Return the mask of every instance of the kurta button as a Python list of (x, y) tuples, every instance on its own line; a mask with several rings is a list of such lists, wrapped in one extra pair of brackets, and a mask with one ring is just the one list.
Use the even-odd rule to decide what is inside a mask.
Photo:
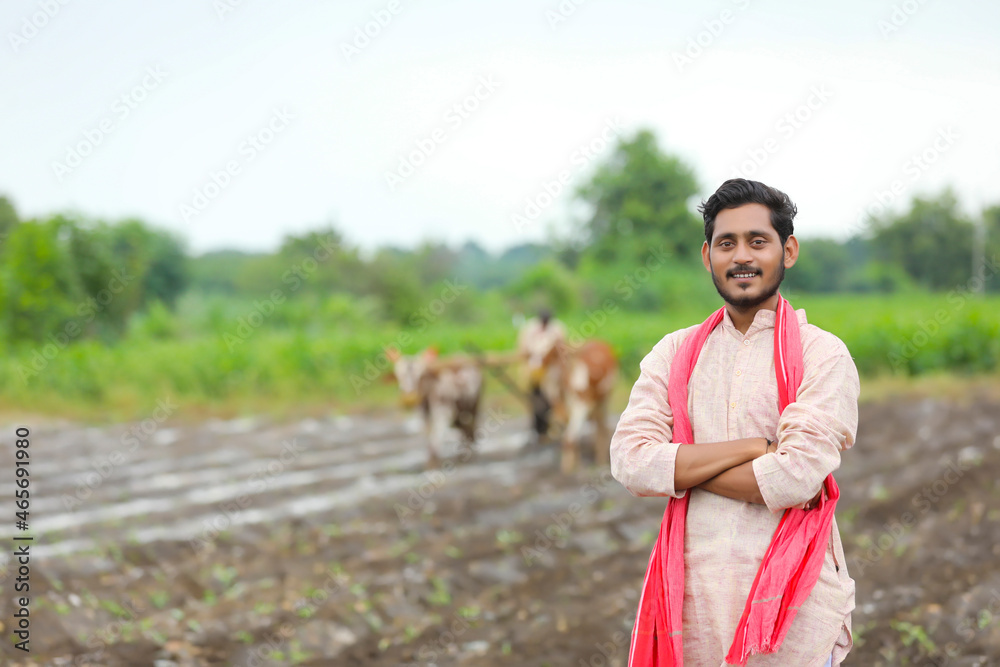
[(743, 341), (744, 345), (750, 345), (750, 341), (747, 339), (746, 339)]
[(742, 372), (741, 370), (737, 370), (735, 374), (738, 376), (739, 376), (743, 373)]
[(736, 403), (735, 402), (731, 402), (730, 405), (731, 408), (735, 408), (736, 407)]

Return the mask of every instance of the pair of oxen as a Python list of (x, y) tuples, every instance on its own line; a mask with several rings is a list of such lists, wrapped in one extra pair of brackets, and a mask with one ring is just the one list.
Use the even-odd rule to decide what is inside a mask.
[(529, 398), (537, 439), (545, 438), (551, 421), (565, 424), (562, 432), (561, 469), (568, 474), (576, 469), (581, 435), (588, 419), (595, 422), (595, 462), (599, 465), (607, 465), (609, 437), (606, 420), (607, 402), (617, 380), (618, 366), (610, 345), (600, 340), (589, 340), (577, 345), (561, 342), (552, 347), (547, 354), (525, 357), (515, 354), (485, 355), (477, 357), (461, 355), (441, 356), (431, 347), (414, 356), (403, 356), (396, 350), (388, 350), (395, 377), (401, 391), (403, 404), (408, 407), (420, 407), (425, 423), (428, 451), (428, 467), (439, 466), (443, 441), (451, 427), (458, 429), (462, 436), (463, 446), (470, 450), (476, 441), (478, 416), (486, 366), (500, 366), (518, 361), (525, 364), (533, 392)]

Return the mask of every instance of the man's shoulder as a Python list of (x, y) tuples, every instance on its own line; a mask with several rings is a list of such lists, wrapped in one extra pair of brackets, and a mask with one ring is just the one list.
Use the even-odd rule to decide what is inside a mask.
[(845, 343), (836, 335), (813, 324), (804, 323), (799, 326), (804, 357), (818, 358), (843, 355), (850, 357), (850, 352)]
[(683, 341), (700, 326), (701, 323), (677, 330), (667, 334), (658, 342), (653, 347), (651, 353), (655, 353), (669, 361), (676, 353)]

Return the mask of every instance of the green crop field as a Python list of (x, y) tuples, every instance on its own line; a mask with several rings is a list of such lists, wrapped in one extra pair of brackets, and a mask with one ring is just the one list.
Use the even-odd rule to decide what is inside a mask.
[[(91, 339), (62, 346), (55, 340), (5, 349), (0, 365), (3, 381), (2, 398), (6, 410), (95, 420), (143, 417), (164, 400), (191, 416), (323, 408), (344, 411), (391, 405), (396, 393), (383, 376), (388, 363), (383, 350), (390, 345), (410, 354), (432, 344), (443, 354), (464, 351), (470, 344), (485, 350), (511, 350), (517, 335), (512, 315), (495, 296), (487, 293), (464, 323), (432, 315), (413, 327), (375, 322), (361, 304), (334, 297), (322, 303), (289, 302), (258, 318), (253, 303), (186, 296), (176, 315), (156, 309), (133, 324), (125, 338), (109, 345)], [(951, 293), (892, 295), (790, 295), (793, 305), (806, 309), (810, 322), (838, 335), (848, 346), (863, 377), (894, 375), (904, 377), (941, 372), (962, 375), (995, 373), (1000, 365), (1000, 298)], [(580, 309), (562, 316), (572, 338), (598, 337), (611, 342), (621, 359), (623, 392), (634, 382), (642, 356), (666, 333), (702, 321), (719, 303), (702, 298), (661, 312), (629, 312), (608, 301), (604, 308)]]

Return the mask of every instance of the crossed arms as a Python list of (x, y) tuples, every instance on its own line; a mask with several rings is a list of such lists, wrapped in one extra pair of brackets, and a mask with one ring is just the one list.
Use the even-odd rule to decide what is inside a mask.
[(641, 372), (610, 444), (612, 473), (634, 496), (681, 496), (693, 487), (727, 497), (766, 506), (774, 513), (790, 507), (808, 507), (821, 492), (824, 478), (840, 466), (840, 451), (852, 447), (857, 427), (857, 398), (859, 387), (856, 368), (843, 345), (810, 360), (795, 403), (788, 406), (778, 420), (774, 446), (767, 448), (764, 437), (687, 445), (672, 442), (673, 417), (667, 399), (666, 379), (676, 343), (667, 337), (640, 363)]
[(765, 504), (751, 462), (764, 454), (776, 451), (776, 444), (769, 445), (767, 439), (762, 437), (741, 439), (733, 441), (692, 445), (678, 445), (674, 468), (674, 489), (679, 491), (694, 487), (698, 487), (723, 496), (756, 504)]

